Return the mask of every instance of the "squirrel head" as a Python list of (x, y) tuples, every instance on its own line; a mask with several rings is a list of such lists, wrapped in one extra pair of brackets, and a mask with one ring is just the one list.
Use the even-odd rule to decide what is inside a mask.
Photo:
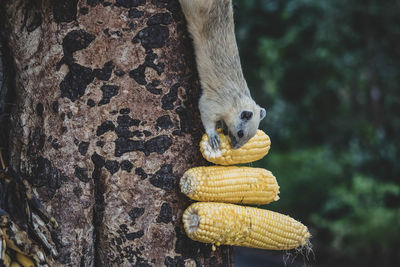
[(224, 121), (226, 125), (227, 129), (227, 133), (230, 139), (232, 147), (235, 149), (242, 147), (246, 143), (255, 135), (259, 126), (260, 121), (265, 118), (266, 114), (266, 110), (257, 105), (254, 101), (250, 101), (253, 102), (249, 105), (246, 105), (227, 115)]

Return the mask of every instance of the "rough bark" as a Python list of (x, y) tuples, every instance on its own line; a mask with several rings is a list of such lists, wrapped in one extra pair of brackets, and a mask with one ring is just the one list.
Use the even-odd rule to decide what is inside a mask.
[(211, 246), (189, 240), (184, 233), (180, 217), (190, 202), (178, 191), (178, 179), (187, 168), (204, 164), (197, 148), (202, 131), (197, 106), (199, 87), (190, 40), (187, 34), (183, 17), (177, 0), (123, 0), (107, 1), (99, 0), (71, 1), (51, 0), (34, 1), (5, 1), (3, 8), (8, 34), (8, 43), (14, 59), (16, 79), (17, 106), (14, 112), (11, 139), (11, 164), (20, 168), (28, 177), (48, 211), (57, 219), (61, 226), (56, 242), (61, 255), (52, 265), (57, 266), (170, 266), (231, 265), (230, 249), (224, 246), (212, 253)]

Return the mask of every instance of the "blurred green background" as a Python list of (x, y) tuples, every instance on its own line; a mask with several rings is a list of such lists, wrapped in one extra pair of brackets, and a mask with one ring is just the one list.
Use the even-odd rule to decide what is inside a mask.
[(236, 0), (235, 5), (236, 32), (245, 76), (256, 102), (267, 108), (267, 117), (261, 126), (271, 137), (272, 147), (269, 155), (255, 165), (272, 170), (281, 188), (280, 201), (266, 207), (292, 216), (308, 225), (313, 236), (312, 240), (315, 260), (311, 258), (306, 264), (321, 266), (400, 266), (400, 130), (400, 0), (285, 0)]

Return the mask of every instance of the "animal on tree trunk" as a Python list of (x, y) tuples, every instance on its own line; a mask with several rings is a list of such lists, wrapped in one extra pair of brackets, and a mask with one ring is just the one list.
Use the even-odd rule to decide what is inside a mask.
[(266, 115), (265, 109), (258, 106), (252, 98), (242, 72), (239, 55), (234, 32), (234, 26), (232, 6), (231, 0), (180, 0), (181, 5), (187, 21), (189, 31), (193, 39), (196, 57), (196, 61), (202, 88), (202, 93), (199, 103), (202, 122), (209, 139), (210, 145), (215, 149), (219, 149), (219, 138), (216, 129), (218, 122), (222, 123), (224, 130), (228, 134), (233, 147), (239, 148), (255, 135), (260, 122)]

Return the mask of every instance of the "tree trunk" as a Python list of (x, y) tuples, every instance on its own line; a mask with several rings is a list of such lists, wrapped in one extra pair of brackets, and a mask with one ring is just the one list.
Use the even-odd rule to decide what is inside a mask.
[(179, 191), (178, 182), (185, 169), (204, 164), (198, 146), (202, 130), (197, 107), (199, 88), (191, 43), (186, 30), (186, 26), (177, 0), (117, 0), (113, 1), (93, 0), (35, 0), (10, 1), (3, 2), (2, 13), (8, 35), (8, 45), (14, 59), (15, 70), (16, 106), (12, 120), (10, 147), (11, 165), (16, 166), (26, 175), (50, 214), (56, 218), (60, 225), (59, 233), (54, 236), (60, 257), (50, 264), (56, 266), (199, 266), (232, 265), (230, 248), (223, 246), (212, 253), (211, 246), (189, 240), (184, 232), (180, 217), (190, 202)]

